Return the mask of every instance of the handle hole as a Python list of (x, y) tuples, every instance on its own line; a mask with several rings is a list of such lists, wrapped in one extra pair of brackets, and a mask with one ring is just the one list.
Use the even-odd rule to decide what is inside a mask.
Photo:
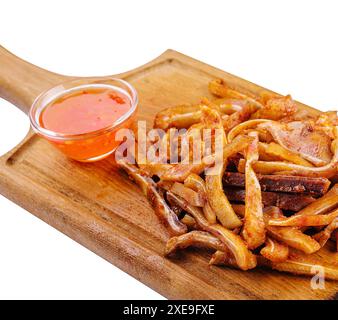
[(30, 126), (28, 117), (21, 111), (12, 104), (3, 99), (0, 98), (0, 156), (1, 156), (10, 151), (22, 141), (27, 134)]

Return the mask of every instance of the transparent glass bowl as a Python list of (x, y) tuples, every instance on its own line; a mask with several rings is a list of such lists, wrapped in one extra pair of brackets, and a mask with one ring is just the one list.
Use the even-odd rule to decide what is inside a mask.
[[(112, 154), (121, 142), (115, 139), (116, 132), (120, 129), (132, 128), (135, 120), (138, 102), (138, 96), (136, 90), (127, 82), (120, 79), (105, 77), (96, 77), (94, 78), (84, 78), (68, 81), (54, 87), (44, 92), (37, 97), (30, 110), (29, 116), (32, 128), (39, 135), (48, 141), (67, 156), (75, 160), (85, 162), (91, 162), (100, 160)], [(41, 122), (41, 115), (45, 108), (52, 102), (67, 94), (80, 90), (89, 90), (93, 88), (104, 88), (109, 89), (123, 93), (130, 100), (131, 106), (130, 110), (115, 121), (109, 126), (95, 131), (82, 134), (65, 134), (52, 131), (42, 127)]]

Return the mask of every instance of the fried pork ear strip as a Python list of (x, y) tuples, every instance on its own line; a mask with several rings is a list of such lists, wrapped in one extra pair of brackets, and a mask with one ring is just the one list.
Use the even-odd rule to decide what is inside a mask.
[(263, 215), (262, 198), (260, 185), (255, 173), (251, 166), (251, 162), (258, 159), (258, 133), (253, 133), (254, 138), (247, 148), (246, 153), (246, 160), (245, 181), (245, 209), (244, 224), (242, 232), (242, 236), (247, 243), (249, 249), (254, 249), (258, 247), (264, 243), (265, 239), (265, 224), (263, 219)]
[[(252, 164), (254, 169), (256, 173), (267, 174), (278, 174), (295, 175), (313, 177), (322, 177), (329, 178), (333, 177), (337, 174), (338, 168), (338, 127), (334, 127), (334, 131), (335, 139), (332, 143), (332, 147), (334, 154), (331, 160), (327, 165), (320, 167), (307, 167), (288, 163), (280, 162), (274, 162), (256, 161)], [(243, 172), (245, 167), (245, 162), (240, 161), (238, 167), (238, 171)]]
[(236, 112), (227, 117), (223, 118), (223, 126), (225, 131), (227, 132), (238, 125), (244, 121), (248, 120), (253, 113), (258, 109), (262, 107), (262, 106), (258, 101), (239, 92), (229, 88), (225, 84), (222, 80), (214, 80), (209, 83), (209, 90), (218, 97), (225, 98), (242, 99), (242, 108)]
[(195, 219), (197, 224), (200, 229), (208, 232), (219, 239), (225, 244), (234, 257), (239, 268), (243, 270), (253, 269), (256, 265), (256, 259), (254, 255), (249, 251), (241, 237), (237, 235), (231, 231), (225, 228), (220, 225), (214, 224), (210, 224), (205, 218), (202, 212), (199, 208), (191, 206), (181, 198), (175, 195), (168, 191), (167, 197), (175, 201), (177, 205), (181, 206), (183, 210), (189, 213)]
[(257, 110), (257, 106), (253, 104), (247, 103), (241, 110), (236, 112), (232, 114), (223, 121), (223, 126), (225, 131), (227, 132), (229, 131), (250, 118), (251, 114)]
[(212, 256), (209, 262), (209, 265), (224, 265), (234, 267), (238, 267), (236, 263), (236, 261), (233, 257), (230, 252), (226, 252), (218, 250)]
[[(305, 193), (320, 196), (326, 193), (330, 185), (330, 181), (325, 178), (313, 178), (294, 176), (295, 177), (279, 175), (257, 175), (262, 191), (284, 192), (293, 193)], [(245, 175), (241, 173), (233, 172), (225, 172), (223, 176), (223, 185), (229, 187), (245, 187)]]
[[(222, 225), (230, 229), (238, 228), (242, 223), (233, 210), (223, 190), (222, 178), (224, 170), (226, 166), (227, 159), (242, 150), (248, 146), (249, 141), (245, 141), (242, 137), (237, 137), (232, 143), (227, 145), (224, 147), (223, 158), (224, 162), (225, 162), (219, 170), (217, 174), (213, 175), (210, 174), (206, 175), (206, 188), (208, 200), (219, 221), (220, 221)], [(243, 143), (240, 142), (242, 139)]]
[(146, 164), (141, 164), (139, 165), (140, 171), (150, 177), (157, 176), (160, 178), (170, 169), (174, 166), (170, 164), (154, 163), (148, 163)]
[(180, 236), (171, 238), (167, 243), (166, 248), (165, 254), (170, 255), (180, 249), (184, 249), (190, 247), (190, 246), (211, 249), (215, 250), (228, 251), (227, 246), (220, 240), (209, 233), (204, 231), (191, 231), (191, 232), (184, 234)]
[[(268, 143), (270, 144), (263, 143), (259, 143), (260, 157), (267, 158), (263, 160), (271, 160), (288, 161), (300, 165), (312, 167), (313, 165), (309, 162), (297, 154), (291, 151), (286, 149), (279, 145), (273, 142)], [(269, 125), (272, 121), (264, 119), (255, 119), (243, 122), (239, 124), (231, 130), (228, 134), (228, 141), (230, 142), (238, 135), (243, 132), (256, 127), (259, 131), (260, 136), (261, 138), (264, 133), (264, 140), (269, 140), (273, 137), (269, 138), (265, 137), (267, 134), (270, 135), (269, 131), (265, 129), (264, 125)]]
[(325, 226), (331, 224), (336, 217), (338, 217), (338, 209), (336, 209), (336, 210), (328, 214), (322, 215), (294, 215), (288, 218), (284, 218), (272, 219), (269, 220), (269, 224), (270, 226), (293, 227), (297, 227), (301, 228), (304, 227), (308, 227)]
[[(334, 231), (338, 229), (338, 218), (335, 218), (325, 229), (315, 235), (314, 236), (313, 238), (317, 241), (318, 241), (321, 247), (323, 247), (327, 242), (330, 238)], [(338, 245), (337, 243), (337, 247), (338, 249)], [(338, 240), (338, 238), (335, 239)], [(337, 238), (337, 233), (336, 236)]]
[(293, 274), (309, 276), (317, 275), (319, 271), (323, 271), (323, 275), (324, 275), (326, 279), (338, 280), (338, 270), (337, 266), (327, 265), (323, 264), (321, 260), (310, 259), (311, 261), (305, 256), (301, 253), (294, 251), (290, 251), (289, 257), (287, 261), (283, 262), (273, 262), (261, 256), (257, 257), (259, 266), (267, 267), (276, 270), (284, 272), (288, 272)]
[(218, 219), (222, 225), (230, 229), (234, 229), (242, 225), (242, 223), (235, 213), (229, 201), (224, 193), (222, 184), (222, 180), (220, 176), (214, 175), (207, 175), (206, 178), (206, 184), (208, 200), (212, 209), (215, 213)]
[[(222, 180), (223, 173), (229, 157), (224, 157), (220, 159), (216, 157), (220, 156), (215, 154), (215, 168), (212, 169), (216, 172), (207, 171), (205, 180), (206, 192), (207, 198), (211, 208), (215, 213), (217, 218), (223, 226), (232, 229), (239, 227), (242, 224), (239, 218), (237, 217), (223, 191)], [(207, 128), (219, 129), (221, 141), (221, 146), (225, 145), (224, 150), (229, 146), (235, 145), (234, 144), (226, 145), (226, 138), (219, 115), (215, 110), (204, 107), (202, 110), (204, 114), (204, 118), (203, 120)], [(238, 149), (234, 148), (230, 156), (237, 153), (242, 147), (238, 145)], [(217, 142), (215, 140), (215, 148)], [(217, 160), (219, 163), (216, 162), (216, 158)]]
[(237, 136), (242, 133), (246, 130), (251, 129), (257, 127), (257, 125), (262, 124), (260, 123), (270, 122), (270, 120), (262, 119), (257, 119), (253, 120), (249, 120), (244, 122), (239, 123), (239, 124), (231, 129), (227, 135), (227, 136), (229, 143)]
[(313, 123), (308, 121), (298, 121), (286, 123), (282, 123), (274, 121), (259, 124), (259, 128), (267, 130), (271, 133), (275, 141), (279, 143), (284, 148), (299, 155), (317, 166), (323, 166), (327, 164), (333, 156), (330, 150), (331, 140), (323, 131), (316, 129)]
[[(288, 210), (297, 212), (310, 204), (317, 200), (311, 196), (307, 195), (302, 195), (274, 192), (262, 192), (262, 202), (265, 207), (274, 206), (284, 210)], [(245, 189), (239, 189), (231, 187), (225, 187), (224, 192), (227, 197), (229, 201), (238, 202), (245, 202)]]
[[(182, 223), (183, 223), (189, 227), (190, 227), (190, 223), (186, 223), (185, 221), (182, 221), (186, 214), (184, 214), (182, 208), (176, 205), (176, 203), (168, 201), (168, 199), (166, 199), (172, 211), (179, 217), (181, 217), (183, 212), (183, 216), (184, 215), (182, 219), (180, 219)], [(162, 190), (168, 190), (160, 187), (159, 186), (159, 184), (157, 184), (159, 188)], [(185, 220), (187, 220), (186, 218)]]
[[(201, 194), (202, 194), (203, 198), (207, 199), (206, 188), (204, 180), (199, 176), (195, 174), (191, 174), (185, 179), (184, 184), (185, 186), (192, 189)], [(209, 202), (207, 200), (206, 203), (203, 208), (203, 212), (205, 216), (209, 223), (213, 224), (216, 223), (216, 215), (215, 213), (210, 206)]]
[(297, 216), (301, 216), (316, 215), (323, 214), (337, 207), (338, 207), (338, 184), (335, 184), (325, 195), (306, 207), (302, 210), (296, 213)]
[[(298, 165), (282, 162), (255, 161), (252, 165), (256, 173), (265, 174), (272, 174), (283, 175), (298, 176), (315, 177), (330, 178), (334, 177), (337, 173), (338, 163), (338, 143), (334, 143), (335, 145), (335, 154), (332, 159), (330, 163), (325, 166), (321, 167), (306, 167)], [(239, 160), (238, 171), (241, 172), (245, 172), (245, 163), (244, 159)]]
[(200, 105), (178, 105), (180, 106), (170, 107), (165, 109), (156, 114), (154, 122), (154, 128), (159, 128), (165, 130), (172, 127), (181, 128), (187, 128), (196, 123), (200, 122), (202, 113), (201, 114)]
[(271, 143), (261, 143), (259, 144), (260, 156), (263, 158), (269, 158), (269, 160), (280, 161), (285, 161), (304, 166), (309, 167), (313, 167), (313, 165), (312, 164), (295, 153), (288, 150), (279, 145), (274, 142), (269, 142)]
[(130, 178), (131, 178), (138, 184), (142, 191), (149, 201), (158, 217), (168, 228), (171, 234), (178, 235), (183, 234), (187, 232), (187, 228), (184, 224), (179, 221), (178, 217), (173, 210), (171, 210), (164, 199), (160, 194), (157, 189), (156, 185), (152, 179), (148, 177), (141, 174), (138, 168), (121, 160), (117, 162), (121, 169), (126, 171)]
[(232, 99), (226, 98), (222, 98), (211, 101), (207, 98), (205, 98), (205, 97), (201, 99), (201, 104), (217, 110), (223, 114), (228, 115), (230, 115), (236, 112), (241, 110), (246, 103), (244, 100)]
[(260, 254), (267, 259), (274, 262), (282, 262), (288, 260), (289, 250), (288, 246), (274, 239), (267, 237), (265, 244), (265, 248), (261, 249)]
[(252, 119), (264, 119), (279, 120), (283, 118), (288, 117), (294, 114), (297, 110), (297, 105), (292, 99), (290, 95), (283, 97), (275, 97), (268, 99), (266, 103), (263, 108), (259, 109), (257, 112), (252, 115)]
[[(201, 163), (193, 164), (195, 163), (189, 164), (185, 164), (181, 163), (176, 165), (171, 168), (162, 176), (162, 180), (175, 181), (179, 182), (183, 182), (191, 173), (200, 174), (207, 168), (213, 166), (215, 162), (215, 156), (216, 155), (212, 154), (202, 159)], [(223, 158), (227, 159), (236, 154), (240, 150), (245, 149), (251, 140), (251, 138), (246, 136), (239, 136), (230, 144), (225, 145), (223, 151)]]
[(220, 98), (224, 98), (239, 99), (248, 101), (252, 104), (257, 106), (257, 108), (262, 108), (263, 106), (256, 98), (254, 95), (248, 93), (244, 94), (238, 91), (231, 88), (221, 79), (215, 79), (209, 83), (209, 91), (214, 95)]
[[(315, 261), (309, 261), (308, 257), (301, 253), (299, 253), (293, 250), (289, 254), (289, 256), (286, 261), (280, 262), (275, 262), (268, 259), (263, 256), (257, 256), (257, 261), (259, 266), (264, 267), (283, 272), (286, 272), (299, 275), (310, 276), (312, 277), (318, 273), (320, 266), (326, 279), (338, 280), (338, 270), (336, 266), (328, 265), (323, 264), (319, 259)], [(216, 251), (210, 260), (210, 264), (217, 265), (223, 265), (227, 266), (236, 267), (236, 265), (232, 259), (233, 258), (226, 253), (221, 251)]]
[(211, 108), (217, 110), (223, 114), (229, 115), (241, 110), (246, 103), (246, 101), (233, 99), (218, 99), (211, 101), (203, 97), (201, 104), (191, 105), (186, 104), (167, 108), (157, 113), (154, 122), (154, 128), (159, 128), (165, 130), (174, 127), (178, 129), (183, 128), (187, 128), (202, 121), (201, 105), (206, 105)]
[(298, 229), (293, 227), (278, 227), (269, 225), (269, 219), (282, 218), (283, 216), (281, 210), (275, 207), (271, 207), (266, 209), (264, 213), (264, 218), (268, 235), (272, 238), (282, 242), (286, 244), (290, 247), (297, 249), (305, 253), (310, 254), (314, 253), (320, 249), (319, 243)]
[(195, 219), (188, 214), (185, 214), (183, 218), (182, 217), (181, 222), (185, 224), (189, 229), (193, 229), (193, 230), (197, 229), (197, 225)]
[(200, 207), (204, 207), (206, 203), (206, 199), (204, 194), (195, 192), (195, 191), (187, 187), (180, 183), (176, 182), (175, 182), (170, 189), (171, 192), (181, 197), (189, 203), (194, 206)]
[[(334, 177), (337, 171), (338, 159), (338, 149), (337, 152), (337, 156), (335, 156), (331, 163), (325, 166), (321, 167), (311, 168), (297, 165), (283, 162), (279, 162), (255, 161), (253, 164), (254, 171), (261, 174), (267, 174), (286, 175), (295, 176), (316, 177), (329, 178)], [(238, 171), (243, 173), (245, 170), (245, 162), (242, 158), (239, 162)]]

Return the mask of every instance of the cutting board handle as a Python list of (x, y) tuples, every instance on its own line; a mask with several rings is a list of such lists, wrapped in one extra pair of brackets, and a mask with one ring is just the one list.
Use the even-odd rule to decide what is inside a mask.
[(25, 61), (14, 55), (0, 45), (0, 97), (7, 100), (15, 105), (27, 114), (35, 98), (43, 91), (51, 87), (68, 79), (68, 77), (47, 71)]

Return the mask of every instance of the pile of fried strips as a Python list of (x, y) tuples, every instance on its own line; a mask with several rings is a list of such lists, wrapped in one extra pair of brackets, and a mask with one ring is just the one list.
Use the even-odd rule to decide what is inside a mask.
[[(338, 279), (338, 265), (326, 265), (319, 260), (311, 265), (304, 258), (319, 251), (327, 242), (331, 242), (330, 250), (338, 251), (338, 182), (338, 133), (338, 119), (336, 111), (322, 113), (299, 107), (290, 96), (281, 96), (264, 92), (258, 96), (233, 88), (219, 78), (209, 83), (209, 90), (214, 98), (203, 98), (197, 105), (179, 105), (162, 110), (155, 117), (154, 128), (165, 130), (165, 134), (160, 141), (170, 152), (171, 148), (168, 137), (172, 129), (186, 129), (185, 134), (189, 139), (193, 132), (205, 129), (221, 130), (224, 145), (222, 164), (214, 174), (207, 175), (206, 170), (216, 161), (211, 154), (207, 160), (197, 164), (180, 160), (172, 165), (167, 158), (164, 163), (147, 162), (140, 164), (135, 156), (137, 166), (121, 159), (118, 163), (139, 186), (153, 207), (159, 219), (166, 225), (172, 236), (166, 246), (166, 256), (173, 255), (179, 250), (192, 246), (214, 250), (209, 264), (234, 267), (243, 270), (253, 269), (258, 265), (281, 271), (304, 275), (313, 275), (312, 266), (322, 264), (327, 279)], [(146, 143), (150, 146), (155, 141)]]

